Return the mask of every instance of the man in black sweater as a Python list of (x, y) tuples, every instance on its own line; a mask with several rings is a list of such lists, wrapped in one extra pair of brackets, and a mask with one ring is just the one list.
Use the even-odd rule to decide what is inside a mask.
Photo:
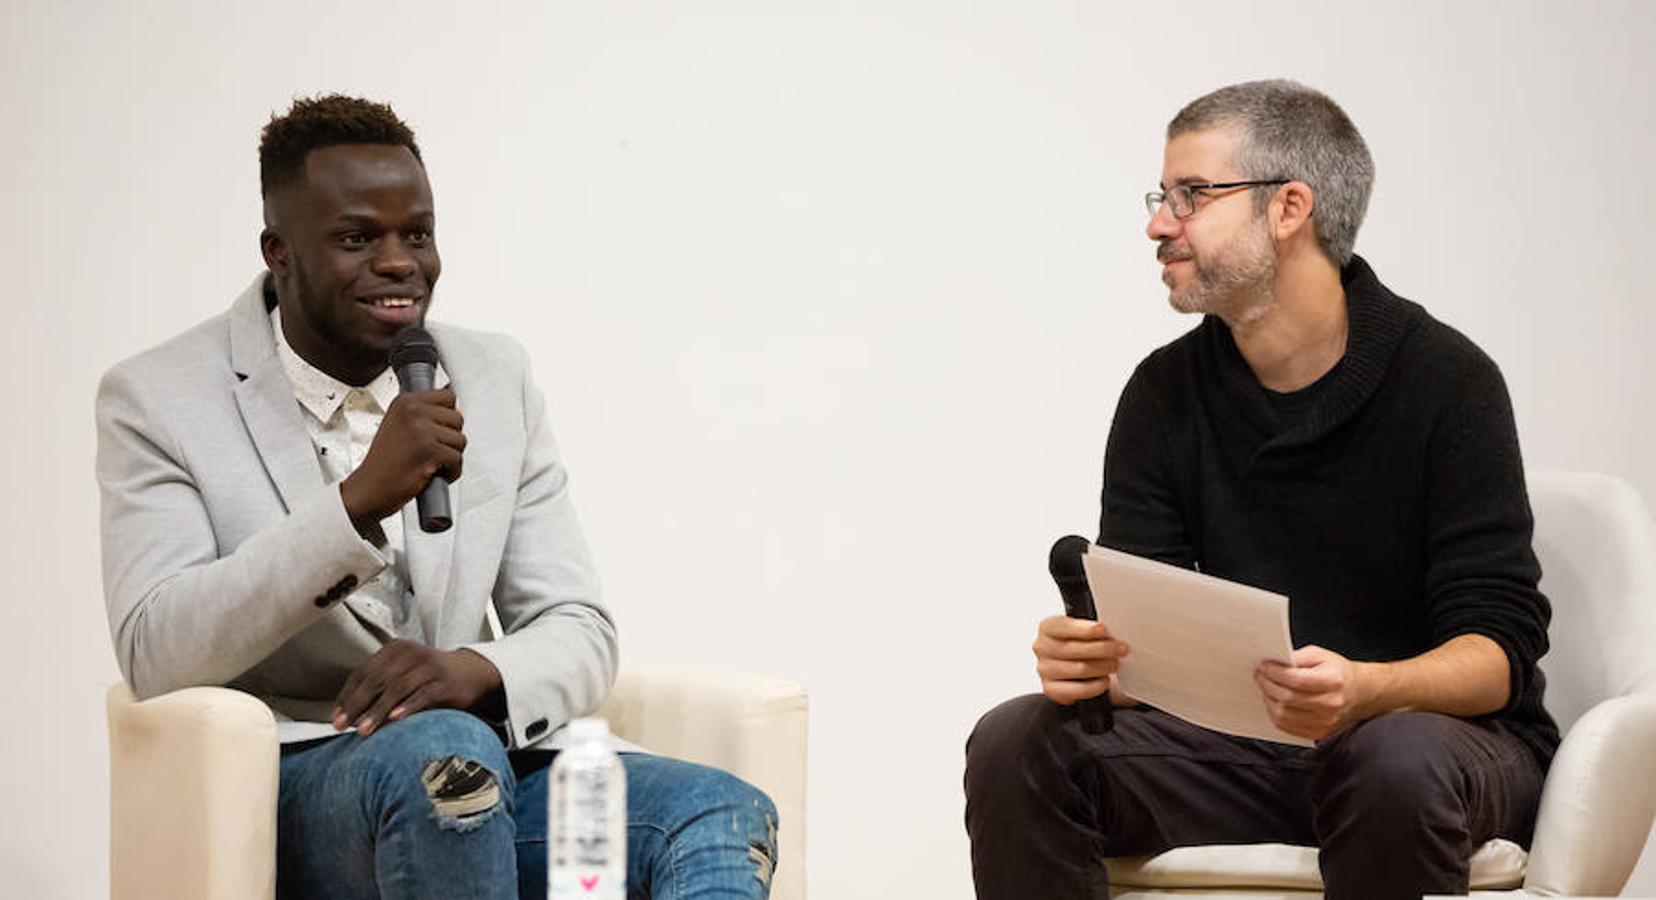
[[(1361, 136), (1337, 104), (1305, 86), (1278, 80), (1229, 86), (1190, 103), (1169, 123), (1161, 189), (1147, 196), (1152, 238), (1174, 308), (1205, 315), (1200, 325), (1144, 360), (1122, 392), (1106, 451), (1099, 544), (1289, 595), (1295, 665), (1262, 664), (1256, 674), (1262, 701), (1278, 728), (1318, 742), (1309, 748), (1219, 735), (1145, 706), (1111, 688), (1118, 663), (1131, 649), (1100, 623), (1055, 616), (1041, 622), (1033, 648), (1044, 694), (1013, 699), (986, 714), (967, 743), (966, 818), (979, 897), (1108, 897), (1103, 856), (1150, 854), (1180, 845), (1273, 842), (1316, 845), (1329, 898), (1384, 898), (1467, 892), (1471, 851), (1491, 837), (1527, 844), (1557, 730), (1541, 703), (1549, 610), (1530, 543), (1532, 524), (1509, 398), (1496, 365), (1466, 338), (1386, 288), (1352, 249), (1372, 185), (1373, 165)], [(1085, 734), (1070, 707), (1107, 692), (1116, 710), (1108, 733)]]

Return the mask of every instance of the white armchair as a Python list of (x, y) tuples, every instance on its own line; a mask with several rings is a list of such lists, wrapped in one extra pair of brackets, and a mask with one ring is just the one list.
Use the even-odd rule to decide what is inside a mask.
[[(1473, 857), (1473, 891), (1508, 891), (1513, 894), (1615, 896), (1633, 871), (1656, 814), (1656, 644), (1656, 526), (1638, 493), (1626, 483), (1604, 475), (1531, 471), (1528, 484), (1536, 523), (1534, 547), (1544, 570), (1540, 587), (1552, 602), (1551, 649), (1540, 665), (1547, 677), (1546, 704), (1565, 734), (1544, 786), (1535, 835), (1529, 853), (1506, 841), (1490, 841)], [(1322, 892), (1315, 848), (1269, 844), (1177, 848), (1155, 856), (1107, 860), (1114, 895), (1128, 900), (1147, 900), (1199, 891), (1208, 896), (1311, 898)]]
[[(111, 897), (115, 900), (264, 900), (274, 897), (278, 747), (273, 716), (265, 705), (249, 695), (224, 688), (190, 688), (138, 703), (124, 684), (116, 684), (107, 695), (111, 779)], [(664, 754), (726, 769), (768, 793), (780, 815), (779, 858), (771, 895), (776, 900), (801, 900), (804, 896), (804, 844), (807, 696), (800, 684), (767, 677), (714, 672), (630, 669), (623, 671), (600, 713), (620, 737)]]

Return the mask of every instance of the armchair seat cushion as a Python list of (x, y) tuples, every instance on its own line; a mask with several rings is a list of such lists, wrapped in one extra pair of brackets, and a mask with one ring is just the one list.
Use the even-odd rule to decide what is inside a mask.
[[(1123, 888), (1247, 888), (1321, 892), (1323, 888), (1315, 847), (1274, 844), (1216, 845), (1179, 847), (1151, 856), (1113, 858), (1106, 860), (1111, 885)], [(1471, 889), (1488, 890), (1515, 888), (1523, 883), (1528, 853), (1511, 841), (1496, 839), (1483, 844), (1472, 857)]]

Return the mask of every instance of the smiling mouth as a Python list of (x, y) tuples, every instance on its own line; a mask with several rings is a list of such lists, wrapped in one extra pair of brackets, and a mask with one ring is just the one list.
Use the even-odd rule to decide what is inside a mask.
[(409, 307), (416, 304), (418, 298), (408, 297), (378, 297), (376, 298), (362, 298), (361, 301), (375, 307), (392, 309)]

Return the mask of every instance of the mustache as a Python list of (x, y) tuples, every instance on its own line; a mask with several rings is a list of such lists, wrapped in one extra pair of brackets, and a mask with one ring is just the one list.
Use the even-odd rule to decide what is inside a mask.
[(1159, 242), (1156, 254), (1157, 261), (1164, 264), (1173, 262), (1184, 261), (1192, 259), (1194, 254), (1188, 247), (1182, 247), (1165, 239)]

